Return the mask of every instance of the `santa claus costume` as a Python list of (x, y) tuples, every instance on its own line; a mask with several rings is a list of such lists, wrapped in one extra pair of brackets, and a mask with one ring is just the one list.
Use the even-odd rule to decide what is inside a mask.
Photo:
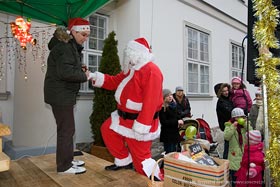
[[(261, 142), (261, 135), (260, 131), (256, 130), (250, 130), (249, 133), (246, 133), (246, 137), (247, 139), (249, 135), (249, 146), (247, 143), (244, 147), (244, 153), (242, 158), (241, 165), (240, 169), (235, 174), (237, 178), (236, 181), (236, 187), (262, 187), (263, 182), (263, 178), (262, 173), (264, 169), (264, 159), (263, 146), (263, 142)], [(249, 167), (249, 171), (248, 173), (248, 169)]]
[[(148, 42), (143, 38), (139, 38), (128, 43), (124, 51), (124, 58), (123, 71), (115, 76), (113, 76), (96, 72), (92, 74), (93, 86), (97, 87), (101, 87), (108, 90), (116, 90), (115, 94), (115, 98), (117, 102), (117, 110), (111, 113), (111, 117), (104, 122), (101, 127), (102, 136), (107, 148), (115, 158), (114, 165), (105, 167), (108, 170), (116, 170), (120, 168), (125, 168), (133, 162), (134, 167), (137, 172), (143, 175), (150, 176), (154, 165), (157, 164), (155, 160), (151, 158), (151, 145), (153, 140), (159, 137), (160, 133), (160, 125), (158, 115), (163, 103), (162, 88), (163, 77), (159, 68), (152, 62), (153, 58)], [(157, 169), (154, 175), (158, 177), (159, 170)]]

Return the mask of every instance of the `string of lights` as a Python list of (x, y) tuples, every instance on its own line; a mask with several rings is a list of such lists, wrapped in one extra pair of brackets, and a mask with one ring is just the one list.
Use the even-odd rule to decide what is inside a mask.
[(33, 63), (41, 63), (41, 71), (44, 72), (46, 65), (48, 51), (48, 47), (47, 45), (49, 40), (53, 33), (54, 27), (57, 26), (53, 24), (45, 26), (34, 26), (30, 27), (28, 31), (32, 35), (32, 39), (36, 39), (36, 44), (26, 42), (26, 45), (22, 46), (19, 40), (13, 36), (12, 29), (9, 23), (0, 21), (1, 28), (5, 28), (5, 31), (0, 33), (0, 80), (6, 77), (6, 73), (14, 67), (24, 74), (24, 79), (27, 80), (28, 78), (28, 74), (27, 69), (28, 65), (33, 61)]

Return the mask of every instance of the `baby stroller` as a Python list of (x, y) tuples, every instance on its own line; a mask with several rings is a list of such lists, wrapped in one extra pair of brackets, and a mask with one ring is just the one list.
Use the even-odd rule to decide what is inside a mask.
[(218, 145), (218, 143), (214, 142), (211, 134), (211, 130), (209, 125), (204, 119), (200, 118), (195, 119), (189, 118), (183, 118), (184, 124), (184, 125), (179, 128), (180, 139), (181, 143), (181, 150), (184, 150), (184, 144), (187, 144), (194, 141), (192, 140), (185, 140), (185, 133), (186, 129), (190, 126), (194, 126), (197, 130), (196, 139), (195, 141), (199, 143), (200, 143), (207, 153), (215, 156), (215, 155), (216, 149)]

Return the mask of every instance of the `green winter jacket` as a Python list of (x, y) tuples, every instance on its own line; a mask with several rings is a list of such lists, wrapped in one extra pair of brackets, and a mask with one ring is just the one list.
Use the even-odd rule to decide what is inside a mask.
[[(246, 137), (246, 126), (245, 128), (241, 128), (241, 132), (243, 140), (243, 145), (241, 146), (239, 145), (238, 134), (236, 127), (232, 124), (228, 122), (225, 123), (224, 138), (225, 140), (229, 141), (229, 146), (228, 159), (230, 162), (230, 164), (229, 169), (232, 170), (237, 171), (240, 167), (240, 162), (241, 162), (244, 150), (244, 146), (246, 142), (245, 135)], [(249, 130), (252, 130), (252, 128), (249, 124)]]
[(75, 39), (71, 39), (67, 41), (60, 40), (59, 36), (54, 36), (49, 43), (48, 47), (51, 51), (48, 57), (47, 66), (47, 71), (45, 76), (44, 87), (44, 98), (45, 102), (51, 105), (76, 105), (76, 97), (79, 91), (80, 87), (80, 83), (87, 81), (87, 76), (82, 70), (81, 56), (82, 46), (76, 43)]

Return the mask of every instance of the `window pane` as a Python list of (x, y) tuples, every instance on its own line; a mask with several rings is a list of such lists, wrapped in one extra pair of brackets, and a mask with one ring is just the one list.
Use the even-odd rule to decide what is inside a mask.
[(104, 40), (99, 40), (98, 45), (98, 50), (103, 50), (104, 42)]
[(99, 17), (99, 21), (98, 26), (102, 28), (105, 28), (105, 18), (101, 17)]
[(188, 31), (188, 53), (189, 51), (188, 56), (189, 58), (198, 59), (198, 32), (195, 30), (189, 28)]
[(238, 52), (238, 56), (239, 68), (242, 69), (243, 64), (242, 60), (243, 56), (242, 52), (242, 48), (239, 48)]
[(95, 15), (93, 15), (89, 17), (89, 22), (92, 24), (90, 25), (95, 25), (96, 27), (97, 23), (97, 16)]
[(239, 76), (238, 71), (232, 71), (232, 77)]
[(203, 33), (200, 33), (200, 60), (205, 61), (209, 62), (207, 61), (209, 61), (208, 48), (208, 35)]
[(238, 68), (238, 60), (237, 47), (233, 45), (232, 46), (232, 67)]
[(209, 93), (209, 68), (210, 67), (201, 65), (200, 68), (200, 85), (201, 93)]
[[(232, 60), (231, 65), (232, 63), (231, 72), (233, 78), (233, 76), (237, 76), (241, 77), (241, 75), (243, 64), (243, 60), (242, 47), (235, 44), (231, 43), (231, 48)], [(244, 73), (243, 77), (246, 77), (245, 72), (246, 72), (245, 65), (244, 68)]]
[(97, 27), (93, 26), (92, 25), (90, 33), (90, 37), (97, 38)]
[(98, 66), (97, 56), (95, 55), (89, 55), (88, 58), (88, 65), (91, 66)]
[(98, 39), (102, 39), (102, 41), (105, 37), (104, 29), (99, 28), (98, 31)]
[(198, 66), (197, 64), (189, 63), (188, 66), (188, 92), (191, 93), (198, 93)]
[(97, 49), (97, 40), (95, 39), (89, 39), (89, 49)]

